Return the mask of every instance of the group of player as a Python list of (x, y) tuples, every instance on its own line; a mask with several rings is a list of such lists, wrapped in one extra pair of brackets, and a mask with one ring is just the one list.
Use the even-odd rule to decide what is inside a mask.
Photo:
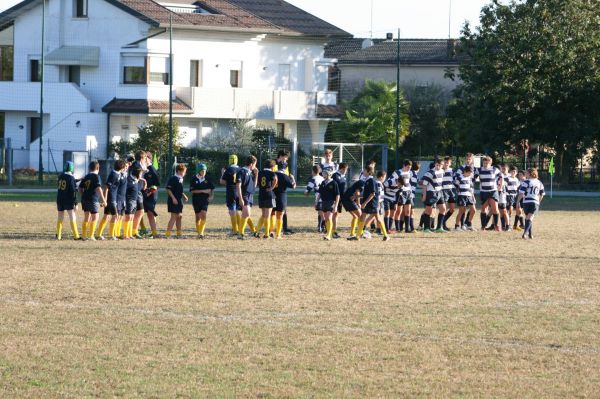
[[(473, 167), (473, 154), (467, 154), (465, 164), (454, 171), (451, 157), (434, 160), (423, 177), (419, 178), (420, 162), (404, 161), (403, 166), (388, 177), (386, 171), (376, 171), (376, 161), (369, 161), (356, 181), (348, 184), (346, 163), (334, 163), (332, 150), (326, 149), (321, 164), (312, 166), (312, 176), (305, 189), (305, 196), (314, 193), (318, 222), (317, 229), (326, 241), (338, 238), (338, 217), (344, 210), (352, 216), (348, 241), (372, 237), (370, 230), (378, 231), (386, 242), (394, 232), (413, 233), (421, 229), (424, 233), (451, 231), (446, 224), (458, 208), (453, 230), (474, 230), (473, 219), (476, 213), (475, 180), (480, 182), (481, 230), (511, 230), (510, 219), (515, 214), (513, 229), (524, 231), (522, 238), (533, 238), (532, 223), (544, 195), (544, 185), (539, 181), (536, 168), (521, 172), (512, 166), (493, 167), (491, 157), (484, 157), (482, 167)], [(104, 240), (106, 227), (110, 240), (126, 239), (158, 238), (156, 203), (160, 181), (158, 173), (152, 164), (152, 153), (139, 150), (135, 155), (115, 162), (104, 185), (100, 182), (98, 161), (91, 162), (88, 174), (78, 182), (73, 175), (74, 165), (68, 161), (58, 180), (56, 238), (61, 240), (65, 213), (69, 216), (73, 238), (87, 240)], [(282, 150), (274, 160), (265, 160), (259, 169), (256, 157), (248, 156), (240, 167), (236, 155), (229, 156), (229, 165), (221, 171), (220, 184), (225, 186), (225, 200), (231, 223), (231, 235), (245, 240), (247, 228), (254, 237), (282, 239), (283, 234), (294, 234), (287, 226), (287, 190), (296, 188), (296, 182), (288, 167), (289, 152)], [(167, 209), (170, 216), (165, 235), (171, 237), (175, 227), (175, 237), (183, 237), (182, 220), (184, 205), (189, 200), (183, 184), (188, 167), (179, 163), (166, 185)], [(191, 177), (189, 190), (195, 215), (197, 238), (204, 238), (208, 208), (214, 197), (215, 186), (206, 176), (207, 166), (201, 162), (196, 167), (196, 175)], [(416, 229), (414, 223), (414, 206), (419, 186), (425, 210)], [(81, 236), (76, 221), (76, 213), (79, 192), (84, 213)], [(260, 214), (257, 225), (252, 222), (252, 211), (256, 189)], [(150, 230), (144, 225), (144, 213), (148, 219)], [(100, 208), (104, 208), (104, 216), (99, 220)]]

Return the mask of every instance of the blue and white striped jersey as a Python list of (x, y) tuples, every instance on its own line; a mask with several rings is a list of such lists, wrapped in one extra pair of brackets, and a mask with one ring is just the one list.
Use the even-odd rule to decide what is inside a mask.
[(331, 175), (332, 174), (338, 170), (338, 165), (334, 162), (328, 162), (330, 163), (324, 162), (326, 163), (320, 163), (319, 165), (321, 169), (321, 171), (329, 171)]
[(521, 185), (519, 189), (519, 193), (523, 194), (524, 198), (523, 203), (533, 203), (539, 205), (540, 203), (540, 199), (545, 193), (544, 186), (540, 180), (536, 179), (529, 179), (524, 181)]
[(402, 192), (407, 192), (412, 191), (412, 187), (411, 182), (412, 175), (411, 171), (401, 171), (400, 177), (398, 180), (398, 185), (400, 188)]
[(483, 167), (479, 168), (480, 190), (482, 192), (494, 192), (498, 191), (498, 183), (501, 179), (501, 173), (499, 169), (493, 166), (488, 168)]
[(455, 185), (457, 189), (458, 196), (465, 196), (472, 197), (473, 193), (473, 177), (469, 176), (467, 177), (461, 174), (461, 175), (456, 176), (455, 181)]
[(416, 190), (418, 186), (419, 181), (417, 172), (413, 170), (411, 170), (411, 172), (410, 183), (413, 194), (416, 193)]
[(518, 178), (509, 175), (504, 178), (506, 189), (507, 194), (510, 195), (517, 195), (520, 184)]
[(398, 179), (394, 177), (389, 177), (384, 183), (384, 199), (395, 202), (397, 198), (398, 190), (399, 192), (400, 188), (398, 184)]
[(454, 171), (450, 168), (448, 169), (444, 169), (444, 173), (442, 187), (445, 190), (450, 190), (454, 189)]
[(444, 170), (442, 169), (439, 170), (431, 169), (423, 176), (422, 183), (427, 189), (427, 191), (434, 191), (439, 192), (442, 190), (444, 174)]
[(314, 192), (317, 193), (320, 186), (324, 179), (322, 176), (318, 175), (314, 176), (308, 181), (305, 192), (308, 193)]
[(376, 194), (378, 203), (377, 203), (379, 207), (382, 207), (383, 205), (384, 200), (385, 196), (385, 188), (383, 183), (378, 180), (376, 180), (377, 189)]

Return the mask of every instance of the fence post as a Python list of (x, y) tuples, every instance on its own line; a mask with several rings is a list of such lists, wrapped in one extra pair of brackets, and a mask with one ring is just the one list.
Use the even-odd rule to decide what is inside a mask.
[[(382, 148), (382, 170), (388, 170), (388, 147), (387, 145), (383, 145)], [(398, 160), (399, 165), (400, 164), (400, 160)]]
[(297, 176), (298, 154), (298, 142), (297, 137), (294, 137), (292, 144), (291, 171), (292, 175), (296, 178), (299, 176)]
[(6, 164), (8, 180), (8, 184), (12, 187), (13, 183), (13, 152), (11, 142), (11, 138), (7, 138), (5, 139), (6, 147)]

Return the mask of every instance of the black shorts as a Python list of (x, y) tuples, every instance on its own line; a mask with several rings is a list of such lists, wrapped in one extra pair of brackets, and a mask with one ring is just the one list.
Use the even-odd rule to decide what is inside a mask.
[(253, 194), (247, 194), (243, 196), (242, 201), (239, 201), (239, 199), (236, 200), (237, 204), (237, 210), (242, 210), (243, 206), (247, 206), (252, 207), (253, 205)]
[(233, 189), (227, 188), (226, 189), (226, 205), (228, 210), (230, 211), (234, 211), (239, 210), (239, 204), (237, 200), (237, 197), (234, 192)]
[(439, 192), (435, 191), (427, 191), (426, 195), (425, 202), (424, 201), (425, 206), (433, 206), (444, 203), (443, 198), (442, 192), (440, 190)]
[(338, 214), (343, 212), (344, 209), (341, 201), (342, 200), (338, 201), (337, 210), (337, 212)]
[(207, 196), (193, 196), (192, 199), (192, 203), (194, 210), (195, 213), (199, 213), (203, 211), (207, 212), (209, 204)]
[(139, 195), (136, 202), (136, 206), (137, 210), (144, 210), (144, 203), (143, 198), (140, 198)]
[(341, 201), (340, 201), (344, 209), (348, 212), (352, 212), (360, 209), (356, 202), (352, 201), (349, 201), (343, 200)]
[(260, 195), (259, 193), (259, 208), (262, 209), (270, 209), (275, 208), (276, 204), (275, 203), (275, 199), (273, 195)]
[(124, 215), (126, 206), (126, 204), (125, 200), (117, 200), (117, 214), (121, 216)]
[(378, 204), (373, 204), (373, 201), (372, 201), (363, 209), (363, 213), (371, 215), (380, 213), (379, 212), (379, 208)]
[(92, 214), (97, 214), (99, 211), (100, 206), (99, 202), (91, 201), (82, 201), (82, 208), (84, 212), (88, 212)]
[(497, 191), (494, 191), (490, 192), (480, 192), (480, 196), (481, 202), (482, 204), (486, 203), (489, 199), (491, 199), (496, 202), (499, 202), (499, 194)]
[(74, 209), (75, 208), (75, 204), (72, 202), (57, 202), (57, 209), (59, 212), (66, 211), (70, 211)]
[(132, 215), (136, 213), (137, 209), (137, 200), (127, 200), (125, 204), (125, 214), (128, 215)]
[(458, 199), (457, 202), (459, 207), (465, 207), (469, 206), (474, 205), (474, 202), (472, 197), (470, 196), (462, 195), (458, 195)]
[(334, 210), (335, 201), (321, 201), (321, 207), (323, 212), (333, 212)]
[(170, 197), (169, 198), (167, 202), (168, 212), (169, 213), (181, 214), (183, 211), (183, 200), (184, 199), (180, 198), (177, 199), (178, 203), (176, 204), (173, 203)]
[(155, 218), (158, 215), (155, 209), (157, 202), (158, 197), (157, 192), (154, 193), (148, 196), (144, 195), (143, 200), (143, 208), (144, 212), (154, 214)]
[(396, 209), (396, 205), (397, 205), (396, 201), (393, 201), (386, 198), (385, 200), (384, 198), (384, 203), (383, 203), (385, 212), (386, 211), (390, 211)]
[(274, 210), (277, 212), (285, 212), (287, 208), (287, 193), (281, 193), (275, 196), (275, 206)]
[(443, 190), (442, 190), (444, 202), (447, 203), (456, 203), (456, 194), (454, 189), (445, 189)]
[(413, 196), (411, 191), (401, 191), (398, 196), (398, 200), (397, 203), (402, 206), (407, 205), (412, 205), (412, 200)]
[(523, 210), (526, 216), (531, 214), (535, 215), (539, 210), (539, 205), (534, 203), (524, 203), (523, 206)]
[(322, 201), (319, 200), (315, 205), (315, 210), (318, 211), (323, 211), (323, 205)]
[(506, 203), (507, 201), (507, 209), (515, 209), (516, 207), (516, 196), (512, 194), (507, 194), (506, 199), (507, 197)]
[(108, 215), (115, 216), (118, 214), (117, 207), (117, 203), (115, 202), (110, 202), (112, 203), (108, 203), (106, 207), (104, 209), (104, 215)]

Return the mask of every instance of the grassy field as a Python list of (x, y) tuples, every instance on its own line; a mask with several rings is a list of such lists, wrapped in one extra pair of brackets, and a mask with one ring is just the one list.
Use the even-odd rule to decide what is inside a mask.
[[(599, 200), (570, 198), (546, 202), (535, 226), (536, 241), (525, 242), (515, 233), (452, 233), (444, 235), (395, 236), (392, 241), (324, 242), (311, 230), (316, 220), (305, 199), (294, 196), (289, 223), (300, 232), (281, 241), (226, 239), (227, 220), (223, 205), (210, 208), (207, 241), (193, 240), (191, 207), (186, 208), (185, 221), (190, 239), (125, 242), (96, 242), (52, 241), (55, 218), (53, 195), (0, 194), (0, 398), (171, 397), (526, 397), (600, 397), (600, 305)], [(166, 207), (160, 204), (161, 224), (166, 223)], [(348, 226), (346, 214), (340, 224)]]

